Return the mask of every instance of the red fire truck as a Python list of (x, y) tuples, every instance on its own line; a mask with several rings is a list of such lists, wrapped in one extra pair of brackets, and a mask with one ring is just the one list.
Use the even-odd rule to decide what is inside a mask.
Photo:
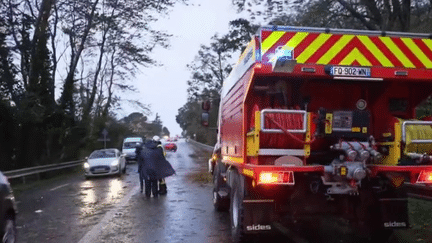
[(432, 95), (432, 35), (423, 34), (315, 28), (271, 26), (261, 28), (245, 49), (232, 72), (223, 85), (218, 123), (218, 140), (209, 163), (214, 180), (213, 198), (215, 208), (220, 211), (229, 210), (234, 241), (242, 242), (253, 234), (271, 232), (278, 221), (298, 222), (303, 218), (325, 214), (345, 218), (368, 237), (386, 237), (394, 229), (409, 227), (405, 183), (432, 183), (432, 122), (427, 119), (416, 120), (416, 107)]

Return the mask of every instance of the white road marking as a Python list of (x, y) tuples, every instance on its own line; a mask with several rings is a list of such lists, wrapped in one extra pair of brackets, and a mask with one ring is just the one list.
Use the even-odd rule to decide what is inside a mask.
[(78, 243), (84, 243), (95, 242), (98, 240), (96, 240), (110, 220), (115, 217), (118, 212), (120, 208), (124, 207), (128, 202), (132, 196), (138, 193), (139, 185), (136, 185), (123, 199), (119, 204), (111, 210), (106, 213), (100, 222), (96, 225), (89, 231), (86, 234)]
[(62, 185), (61, 185), (57, 187), (50, 189), (50, 191), (53, 191), (58, 189), (69, 185), (69, 183), (66, 184)]

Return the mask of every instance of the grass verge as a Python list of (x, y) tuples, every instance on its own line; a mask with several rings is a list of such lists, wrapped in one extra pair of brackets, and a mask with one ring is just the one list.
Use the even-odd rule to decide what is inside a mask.
[(197, 172), (194, 172), (187, 176), (194, 182), (204, 184), (211, 183), (212, 181), (212, 175), (207, 171), (201, 171)]
[(392, 238), (390, 242), (393, 243), (401, 243), (428, 242), (432, 242), (432, 202), (413, 198), (409, 198), (408, 205), (408, 209), (410, 225), (411, 227), (408, 229), (400, 230), (396, 231)]

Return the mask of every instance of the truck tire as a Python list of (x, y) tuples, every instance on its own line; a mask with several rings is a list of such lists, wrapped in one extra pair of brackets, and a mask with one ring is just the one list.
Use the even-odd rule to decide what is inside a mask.
[(248, 242), (247, 236), (244, 229), (244, 205), (243, 201), (245, 193), (244, 192), (244, 182), (238, 172), (234, 170), (233, 174), (233, 178), (231, 191), (230, 216), (231, 226), (231, 230), (233, 242), (237, 243)]
[(213, 203), (216, 210), (217, 211), (221, 212), (225, 212), (229, 210), (229, 196), (225, 197), (221, 197), (219, 193), (219, 192), (223, 187), (227, 188), (228, 187), (222, 175), (226, 170), (224, 165), (220, 162), (219, 161), (216, 165), (215, 171), (213, 175), (213, 185), (214, 183), (213, 192)]

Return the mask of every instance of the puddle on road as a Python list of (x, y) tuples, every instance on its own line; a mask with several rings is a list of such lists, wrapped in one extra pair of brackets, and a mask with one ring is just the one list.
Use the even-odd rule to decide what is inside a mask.
[(109, 192), (107, 196), (107, 198), (118, 198), (118, 196), (120, 192), (123, 188), (123, 184), (122, 181), (116, 180), (111, 180), (109, 186)]
[(126, 183), (130, 183), (117, 178), (114, 179), (108, 178), (109, 181), (102, 180), (89, 180), (83, 181), (80, 187), (81, 191), (77, 193), (78, 199), (74, 202), (79, 208), (81, 219), (89, 218), (90, 217), (104, 214), (112, 208), (125, 194), (125, 190), (129, 187)]

